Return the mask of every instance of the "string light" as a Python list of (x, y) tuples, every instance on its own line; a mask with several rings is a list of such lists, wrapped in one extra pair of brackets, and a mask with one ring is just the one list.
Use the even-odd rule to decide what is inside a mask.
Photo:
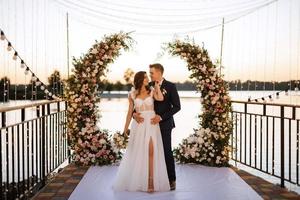
[(54, 99), (56, 100), (60, 100), (60, 97), (58, 97), (55, 95), (49, 92), (47, 89), (45, 91), (45, 84), (42, 83), (36, 76), (33, 72), (28, 66), (25, 62), (19, 55), (15, 49), (12, 45), (11, 43), (7, 38), (2, 30), (0, 30), (0, 36), (1, 40), (6, 40), (8, 44), (7, 46), (7, 50), (9, 51), (14, 50), (13, 60), (17, 60), (19, 57), (21, 65), (20, 66), (22, 69), (26, 67), (25, 72), (24, 70), (25, 75), (28, 75), (30, 72), (32, 76), (31, 78), (32, 82), (35, 82), (35, 85), (38, 86), (40, 85), (41, 90), (44, 90), (45, 93), (50, 96)]
[(248, 98), (248, 102), (255, 101), (255, 102), (259, 102), (259, 100), (261, 100), (265, 103), (266, 103), (268, 99), (270, 101), (274, 101), (273, 95), (274, 96), (275, 96), (276, 99), (279, 99), (280, 98), (280, 94), (284, 92), (286, 94), (284, 95), (289, 95), (289, 89), (284, 89), (286, 90), (275, 92), (277, 93), (271, 94), (270, 94), (266, 96), (260, 98), (252, 99), (251, 99), (250, 95)]

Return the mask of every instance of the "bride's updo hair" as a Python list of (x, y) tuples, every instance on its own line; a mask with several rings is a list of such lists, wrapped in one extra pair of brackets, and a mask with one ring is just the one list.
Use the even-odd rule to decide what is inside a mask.
[[(136, 96), (140, 94), (141, 88), (142, 88), (146, 73), (145, 71), (140, 71), (136, 73), (134, 77), (134, 87), (137, 92)], [(150, 92), (150, 87), (148, 86), (146, 86), (146, 91), (147, 89), (149, 95)]]

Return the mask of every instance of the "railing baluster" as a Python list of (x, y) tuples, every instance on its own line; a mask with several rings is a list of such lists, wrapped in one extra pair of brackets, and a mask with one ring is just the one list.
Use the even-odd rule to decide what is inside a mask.
[(238, 161), (237, 154), (238, 149), (237, 146), (237, 139), (238, 141), (237, 134), (237, 112), (235, 115), (235, 160)]
[(262, 137), (263, 133), (263, 129), (262, 131), (263, 127), (262, 125), (263, 123), (263, 118), (262, 120), (263, 116), (260, 116), (260, 170), (262, 170), (262, 141), (263, 135)]
[(244, 130), (245, 134), (244, 132), (245, 137), (243, 138), (245, 138), (244, 141), (244, 145), (245, 145), (244, 149), (245, 153), (244, 151), (244, 159), (246, 164), (247, 162), (247, 103), (245, 103), (244, 108), (244, 117), (245, 123), (244, 127), (245, 126)]
[(289, 155), (289, 181), (291, 181), (291, 119), (289, 119), (289, 147), (288, 145), (289, 151), (288, 150)]
[(297, 125), (296, 130), (297, 130), (296, 137), (296, 184), (299, 185), (299, 126), (300, 120), (297, 120), (296, 123), (296, 127)]
[[(45, 132), (46, 142), (47, 140), (46, 144), (47, 148), (46, 146), (45, 154), (47, 159), (46, 165), (47, 163), (47, 168), (45, 169), (49, 169), (50, 172), (51, 171), (55, 168), (52, 166), (52, 168), (50, 163), (53, 162), (53, 157), (52, 160), (50, 155), (49, 157), (49, 153), (51, 156), (51, 151), (53, 150), (53, 146), (49, 148), (52, 148), (49, 150), (48, 146), (48, 141), (51, 141), (49, 142), (50, 144), (52, 139), (53, 139), (51, 136), (51, 124), (54, 124), (51, 122), (51, 118), (52, 114), (51, 116), (50, 104), (47, 104), (47, 116), (45, 120), (46, 122), (46, 131), (45, 129), (46, 133)], [(50, 158), (50, 160), (48, 163), (48, 158)], [(47, 172), (48, 174), (48, 170)]]
[(29, 145), (30, 147), (29, 142), (30, 142), (29, 133), (30, 132), (29, 129), (29, 123), (27, 120), (26, 127), (27, 125), (26, 137), (27, 141), (26, 146), (27, 144), (27, 153), (26, 151), (27, 155), (27, 195), (29, 195), (30, 185), (30, 164), (29, 155), (30, 149)]
[(32, 177), (31, 182), (31, 188), (35, 187), (34, 186), (34, 136), (33, 138), (34, 134), (34, 121), (36, 120), (32, 120), (31, 123), (31, 173)]
[(60, 162), (60, 151), (61, 153), (60, 148), (60, 135), (59, 120), (59, 112), (56, 113), (57, 117), (56, 116), (57, 120), (57, 164), (58, 162), (57, 166)]
[(35, 140), (35, 146), (36, 152), (35, 156), (36, 160), (36, 165), (35, 163), (36, 167), (36, 182), (37, 184), (39, 179), (38, 176), (38, 164), (39, 159), (37, 158), (39, 158), (38, 154), (39, 156), (38, 149), (39, 149), (38, 147), (38, 143), (39, 139), (38, 141), (39, 132), (41, 131), (40, 126), (41, 121), (40, 118), (40, 106), (37, 106), (36, 109), (36, 114), (37, 118), (36, 125)]
[[(54, 152), (55, 154), (54, 148), (55, 150), (54, 141), (55, 140), (54, 137), (55, 133), (54, 135), (53, 125), (51, 128), (50, 126), (50, 134), (51, 152), (50, 150), (51, 154), (50, 153), (51, 160), (50, 158), (51, 162), (51, 171), (54, 167)], [(50, 123), (53, 124), (54, 122), (54, 116), (52, 115), (48, 116), (50, 117)]]
[(281, 169), (280, 177), (281, 179), (281, 187), (284, 187), (284, 182), (285, 176), (284, 172), (285, 168), (284, 163), (285, 165), (284, 150), (285, 148), (284, 143), (284, 106), (280, 106), (280, 135), (281, 143), (280, 147), (281, 153), (280, 151), (281, 157), (280, 163)]
[(250, 146), (249, 150), (250, 156), (249, 155), (250, 160), (249, 158), (250, 164), (248, 165), (252, 166), (252, 114), (250, 114), (250, 122), (249, 129), (250, 127), (249, 134), (250, 134), (249, 137), (250, 144), (248, 145)]
[(269, 156), (268, 158), (269, 152), (269, 118), (267, 115), (266, 120), (266, 142), (265, 140), (266, 146), (266, 172), (269, 172), (268, 168), (269, 170), (268, 164)]
[(275, 145), (274, 147), (275, 143), (275, 117), (273, 117), (272, 124), (272, 175), (274, 175), (275, 171), (275, 163), (274, 158), (275, 160), (274, 156), (275, 158)]
[(19, 198), (21, 194), (20, 189), (20, 180), (21, 182), (20, 175), (20, 125), (17, 125), (17, 154), (18, 166), (17, 171), (18, 177), (17, 192), (18, 190), (17, 195), (18, 193), (17, 197)]
[(54, 125), (55, 123), (54, 128), (55, 131), (54, 132), (55, 137), (54, 135), (55, 141), (54, 139), (55, 143), (55, 149), (54, 147), (55, 153), (55, 160), (54, 158), (55, 162), (55, 169), (58, 165), (58, 147), (57, 149), (58, 141), (58, 137), (57, 122), (58, 124), (57, 117), (57, 113), (53, 114), (54, 116), (54, 122), (55, 120)]
[(12, 137), (12, 147), (11, 145), (12, 154), (11, 152), (12, 158), (12, 184), (11, 188), (12, 186), (12, 191), (11, 193), (14, 199), (15, 198), (16, 198), (15, 182), (15, 150), (14, 152), (15, 146), (15, 140), (14, 136), (15, 138), (15, 133), (14, 128), (16, 127), (11, 127), (12, 133), (11, 131)]
[(6, 137), (6, 197), (7, 199), (10, 192), (9, 183), (9, 176), (10, 172), (9, 168), (10, 170), (9, 165), (9, 130), (10, 129), (6, 128), (6, 135), (5, 133)]
[(22, 130), (22, 194), (25, 195), (25, 129), (24, 131), (25, 127), (24, 123), (25, 119), (25, 109), (23, 109), (21, 110), (21, 114)]
[(239, 128), (240, 131), (240, 162), (242, 162), (242, 116), (240, 112), (239, 115), (240, 129)]
[(255, 169), (257, 166), (257, 115), (255, 115), (255, 142), (254, 146), (255, 145), (254, 152), (255, 160), (254, 158), (255, 164)]
[(46, 122), (45, 117), (46, 119), (45, 112), (45, 105), (42, 105), (42, 124), (41, 139), (41, 143), (42, 141), (41, 146), (41, 176), (42, 182), (41, 180), (42, 186), (45, 186), (46, 182), (46, 171), (45, 173), (46, 166), (45, 149), (45, 134)]

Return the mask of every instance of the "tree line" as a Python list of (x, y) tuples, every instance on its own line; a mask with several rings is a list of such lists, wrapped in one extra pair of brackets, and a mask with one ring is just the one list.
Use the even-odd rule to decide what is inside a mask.
[[(22, 84), (16, 85), (11, 83), (10, 79), (7, 77), (2, 77), (0, 80), (0, 102), (6, 102), (10, 99), (22, 100), (26, 99), (29, 100), (33, 100), (50, 99), (45, 94), (39, 87), (35, 87), (35, 82), (31, 80), (29, 84)], [(246, 91), (254, 91), (273, 90), (280, 91), (299, 88), (299, 80), (294, 80), (277, 82), (266, 81), (268, 82), (261, 81), (257, 81), (249, 80), (245, 81), (237, 80), (232, 81), (228, 81), (229, 90)], [(103, 79), (102, 81), (98, 83), (98, 91), (101, 93), (105, 91), (111, 92), (112, 91), (128, 91), (131, 89), (134, 75), (133, 69), (127, 68), (124, 73), (122, 82), (120, 81), (113, 82), (107, 79)], [(48, 78), (48, 82), (46, 86), (47, 89), (54, 94), (61, 96), (63, 93), (64, 86), (63, 84), (64, 80), (62, 79), (59, 71), (55, 70)], [(182, 83), (179, 82), (175, 83), (179, 91), (194, 91), (197, 89), (193, 81), (188, 80)]]

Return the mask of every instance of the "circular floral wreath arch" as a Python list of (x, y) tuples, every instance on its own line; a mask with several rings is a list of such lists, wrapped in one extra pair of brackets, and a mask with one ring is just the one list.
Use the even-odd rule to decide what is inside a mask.
[(73, 73), (67, 81), (67, 83), (65, 95), (68, 102), (67, 116), (68, 138), (69, 146), (71, 149), (72, 157), (76, 164), (85, 165), (89, 165), (93, 164), (102, 165), (110, 164), (121, 158), (121, 154), (119, 150), (113, 146), (107, 130), (100, 130), (96, 125), (97, 120), (100, 116), (98, 114), (98, 108), (96, 104), (96, 98), (97, 84), (106, 73), (108, 65), (114, 62), (114, 59), (120, 55), (121, 49), (129, 50), (133, 40), (129, 35), (121, 32), (122, 33), (105, 36), (101, 42), (96, 41), (96, 43), (89, 49), (88, 53), (78, 59), (73, 59), (74, 68)]
[[(94, 164), (101, 165), (111, 164), (118, 160), (122, 157), (122, 153), (114, 144), (107, 130), (101, 130), (95, 125), (99, 117), (95, 94), (97, 89), (97, 84), (106, 73), (108, 65), (112, 63), (120, 54), (120, 49), (129, 50), (133, 41), (129, 34), (122, 33), (105, 36), (101, 42), (97, 42), (89, 49), (88, 53), (78, 59), (73, 59), (74, 68), (73, 73), (66, 82), (66, 90), (65, 94), (68, 104), (67, 114), (68, 140), (72, 153), (72, 157), (76, 164), (85, 165), (90, 165)], [(195, 133), (184, 139), (174, 151), (175, 159), (181, 163), (195, 163), (213, 166), (227, 166), (229, 159), (229, 148), (228, 144), (230, 135), (232, 131), (232, 122), (229, 115), (231, 110), (231, 104), (226, 83), (217, 72), (216, 67), (210, 59), (206, 50), (191, 42), (175, 40), (167, 45), (167, 49), (173, 56), (179, 56), (187, 61), (188, 68), (192, 73), (190, 77), (195, 79), (197, 88), (201, 93), (201, 100), (203, 109), (203, 113), (199, 116), (200, 121), (198, 129), (194, 129)]]
[(230, 116), (232, 109), (230, 98), (228, 94), (228, 87), (222, 76), (218, 74), (216, 65), (211, 60), (206, 49), (200, 47), (193, 42), (186, 40), (185, 41), (175, 40), (175, 41), (167, 44), (166, 50), (173, 56), (178, 56), (187, 62), (187, 66), (191, 73), (190, 78), (194, 79), (196, 84), (197, 89), (201, 94), (202, 112), (199, 116), (199, 128), (193, 130), (195, 132), (181, 142), (177, 148), (174, 149), (174, 155), (177, 162), (184, 163), (194, 163), (212, 166), (229, 166), (229, 154), (230, 152), (229, 141), (233, 126), (232, 120)]

